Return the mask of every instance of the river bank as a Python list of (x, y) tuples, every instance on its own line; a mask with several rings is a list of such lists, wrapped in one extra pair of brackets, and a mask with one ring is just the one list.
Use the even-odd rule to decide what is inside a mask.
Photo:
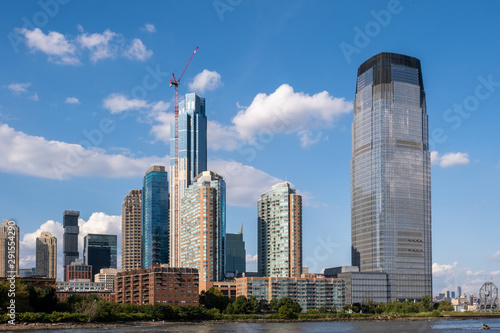
[(20, 331), (43, 330), (58, 330), (87, 329), (106, 330), (123, 327), (147, 327), (181, 325), (203, 325), (210, 326), (218, 324), (231, 323), (282, 323), (305, 322), (348, 322), (371, 321), (377, 322), (394, 321), (415, 321), (458, 320), (489, 319), (500, 318), (500, 314), (480, 314), (476, 315), (447, 315), (436, 317), (421, 317), (399, 316), (376, 316), (364, 317), (342, 318), (304, 318), (292, 320), (278, 319), (247, 319), (225, 320), (195, 321), (142, 321), (120, 322), (79, 322), (75, 323), (71, 322), (59, 323), (16, 323), (16, 325), (6, 324), (0, 324), (0, 331)]

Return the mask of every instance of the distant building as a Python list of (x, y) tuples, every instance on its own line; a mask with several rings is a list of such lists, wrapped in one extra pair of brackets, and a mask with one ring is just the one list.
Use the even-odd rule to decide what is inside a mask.
[(337, 277), (338, 274), (342, 273), (359, 272), (359, 267), (357, 266), (337, 266), (339, 267), (335, 267), (325, 268), (323, 271), (324, 276), (327, 277)]
[(151, 304), (190, 305), (197, 306), (199, 297), (198, 290), (198, 270), (190, 268), (177, 268), (166, 265), (153, 264), (148, 270), (143, 268), (131, 271), (123, 272), (118, 272), (116, 280), (116, 303)]
[(326, 278), (308, 277), (295, 277), (291, 278), (283, 277), (248, 277), (246, 278), (240, 278), (236, 279), (237, 290), (235, 295), (239, 296), (242, 295), (248, 298), (253, 296), (259, 300), (265, 300), (269, 302), (272, 298), (280, 299), (284, 297), (290, 297), (293, 301), (297, 301), (305, 312), (310, 309), (317, 309), (323, 306), (330, 310), (334, 305), (338, 310), (345, 305), (345, 281), (342, 279)]
[(107, 291), (106, 287), (105, 282), (93, 282), (88, 279), (76, 279), (71, 281), (56, 281), (56, 292), (68, 291), (79, 292), (98, 292)]
[(63, 252), (64, 256), (63, 261), (63, 268), (66, 273), (66, 267), (79, 258), (78, 243), (79, 228), (78, 224), (78, 220), (80, 213), (79, 211), (64, 211), (63, 218), (64, 235), (63, 236)]
[(137, 269), (142, 267), (142, 189), (137, 189), (135, 190), (130, 190), (129, 194), (124, 199), (122, 206), (122, 241), (121, 245), (122, 263), (122, 267), (125, 271), (130, 270)]
[[(3, 220), (2, 224), (0, 227), (0, 277), (19, 276), (19, 259), (20, 255), (19, 250), (20, 250), (19, 235), (20, 230), (15, 221)], [(14, 254), (14, 259), (10, 259), (8, 254)]]
[(225, 277), (225, 252), (226, 196), (225, 192), (226, 186), (223, 177), (213, 171), (204, 171), (194, 178), (194, 182), (186, 190), (181, 203), (181, 232), (180, 267), (197, 268), (200, 276), (200, 290), (206, 290), (205, 284), (209, 282), (223, 281)]
[(34, 268), (20, 268), (19, 271), (19, 277), (24, 278), (34, 277), (37, 275), (36, 272), (36, 267)]
[[(192, 184), (195, 177), (202, 172), (207, 170), (207, 120), (205, 99), (194, 93), (189, 93), (179, 100), (178, 125), (178, 143), (175, 142), (175, 122), (172, 122), (170, 128), (170, 174), (171, 178), (170, 187), (170, 222), (171, 226), (170, 235), (170, 265), (173, 267), (180, 267), (181, 235), (181, 201), (184, 196), (184, 191)], [(175, 175), (175, 164), (176, 148), (178, 152), (178, 171)]]
[(455, 291), (451, 291), (451, 296), (450, 294), (451, 297), (449, 298), (453, 299), (457, 297), (456, 296)]
[(53, 278), (57, 278), (57, 238), (53, 236), (50, 232), (42, 232), (39, 237), (36, 238), (36, 275), (39, 277)]
[(457, 286), (457, 293), (458, 297), (462, 297), (462, 290), (461, 286)]
[[(103, 268), (117, 268), (117, 235), (99, 234), (87, 234), (84, 239), (84, 261), (86, 265), (92, 266), (92, 272), (99, 272)], [(92, 276), (92, 282), (94, 277)]]
[(239, 233), (226, 233), (226, 277), (241, 277), (241, 274), (246, 271), (246, 256), (245, 243), (243, 239), (243, 223)]
[(102, 268), (98, 274), (95, 274), (94, 279), (95, 282), (104, 282), (105, 284), (106, 290), (110, 290), (114, 292), (115, 290), (115, 283), (116, 277), (118, 273), (123, 271), (122, 269), (110, 268)]
[(263, 277), (300, 277), (302, 273), (302, 197), (296, 193), (295, 189), (291, 188), (289, 182), (283, 182), (275, 185), (269, 190), (263, 193), (258, 201), (258, 267), (259, 275)]
[(74, 280), (87, 280), (92, 281), (92, 266), (84, 264), (83, 259), (79, 258), (66, 267), (65, 272), (65, 277), (64, 281), (68, 282)]
[(153, 166), (147, 170), (144, 179), (144, 185), (142, 193), (142, 203), (143, 207), (142, 216), (142, 268), (148, 268), (153, 264), (169, 264), (169, 205), (168, 176), (164, 166)]

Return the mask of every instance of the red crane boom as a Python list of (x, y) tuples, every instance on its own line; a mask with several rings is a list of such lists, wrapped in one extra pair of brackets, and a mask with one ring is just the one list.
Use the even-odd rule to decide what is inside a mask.
[(175, 78), (175, 74), (172, 73), (173, 80), (170, 80), (170, 87), (175, 85), (175, 104), (174, 108), (175, 116), (175, 144), (174, 175), (173, 180), (174, 178), (174, 217), (177, 221), (171, 221), (171, 226), (174, 230), (171, 233), (173, 236), (171, 252), (171, 256), (170, 265), (174, 267), (179, 267), (180, 266), (178, 261), (180, 253), (178, 253), (179, 247), (179, 226), (178, 221), (180, 220), (179, 215), (179, 205), (178, 170), (178, 117), (179, 113), (178, 102), (178, 87), (182, 78), (184, 75), (189, 65), (197, 51), (199, 47), (196, 47), (182, 73), (178, 79)]

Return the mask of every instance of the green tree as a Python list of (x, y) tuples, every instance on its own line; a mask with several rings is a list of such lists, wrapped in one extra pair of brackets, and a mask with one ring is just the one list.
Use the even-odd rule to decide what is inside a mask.
[(424, 312), (428, 312), (432, 310), (432, 300), (431, 296), (427, 295), (426, 295), (422, 297), (419, 303), (420, 310)]
[(451, 302), (442, 300), (444, 301), (442, 301), (439, 302), (438, 311), (454, 311), (454, 307), (451, 303)]
[(241, 295), (236, 298), (236, 299), (232, 304), (234, 312), (233, 313), (241, 314), (245, 314), (249, 309), (249, 308), (248, 302), (245, 296)]
[(256, 313), (260, 312), (260, 302), (254, 296), (250, 296), (250, 297), (248, 300), (248, 310), (252, 312), (252, 313)]
[(199, 300), (200, 304), (204, 305), (207, 309), (216, 308), (221, 311), (225, 310), (227, 306), (231, 301), (228, 297), (223, 295), (221, 291), (213, 287), (206, 291), (203, 295), (203, 291), (200, 295)]
[(279, 308), (278, 303), (279, 305), (279, 301), (275, 298), (273, 298), (272, 300), (271, 298), (270, 304), (270, 308), (275, 311), (277, 311)]

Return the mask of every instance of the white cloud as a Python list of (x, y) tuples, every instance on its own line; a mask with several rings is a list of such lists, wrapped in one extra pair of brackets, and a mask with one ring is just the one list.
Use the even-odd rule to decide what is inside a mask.
[(156, 27), (152, 24), (148, 23), (147, 22), (143, 28), (141, 28), (141, 30), (146, 31), (150, 33), (152, 33), (156, 32)]
[(80, 64), (79, 59), (74, 56), (76, 49), (75, 45), (66, 39), (66, 37), (62, 34), (51, 30), (46, 36), (38, 27), (31, 31), (31, 30), (25, 28), (21, 29), (17, 28), (16, 31), (25, 37), (28, 47), (32, 50), (40, 51), (50, 56), (48, 60), (59, 64), (78, 65)]
[(247, 254), (246, 257), (246, 263), (253, 263), (258, 261), (258, 256), (256, 253), (255, 255)]
[(217, 172), (223, 176), (227, 187), (227, 196), (228, 204), (234, 206), (246, 206), (248, 207), (255, 206), (262, 193), (270, 189), (272, 185), (274, 185), (283, 181), (251, 166), (241, 164), (241, 163), (233, 161), (219, 160), (208, 160), (208, 169)]
[(499, 260), (500, 262), (500, 250), (490, 256), (490, 259), (495, 260)]
[(134, 39), (129, 47), (124, 53), (125, 56), (130, 59), (135, 60), (144, 61), (151, 57), (153, 53), (152, 51), (147, 49), (146, 47), (140, 39)]
[(492, 276), (500, 276), (500, 270), (498, 271), (493, 271), (489, 274)]
[(12, 83), (3, 87), (6, 88), (13, 92), (14, 94), (19, 95), (19, 94), (27, 92), (27, 88), (31, 86), (31, 83)]
[(301, 142), (301, 146), (304, 148), (308, 147), (320, 141), (322, 137), (322, 132), (317, 133), (315, 137), (313, 137), (313, 133), (311, 131), (307, 130), (302, 130), (297, 133), (299, 137)]
[(109, 110), (111, 114), (117, 114), (121, 113), (125, 111), (133, 110), (137, 110), (152, 107), (145, 100), (133, 99), (129, 99), (125, 96), (120, 94), (115, 93), (109, 95), (104, 99), (103, 103), (103, 107)]
[(290, 85), (283, 84), (276, 91), (269, 95), (261, 93), (256, 96), (249, 107), (239, 111), (237, 115), (232, 121), (241, 138), (249, 142), (254, 142), (257, 134), (266, 134), (291, 133), (306, 129), (313, 129), (333, 126), (335, 121), (341, 116), (351, 112), (352, 108), (352, 102), (345, 101), (345, 98), (337, 98), (330, 96), (328, 92), (324, 91), (316, 94), (312, 96), (304, 93), (296, 93)]
[(211, 71), (204, 69), (201, 73), (197, 74), (192, 82), (188, 86), (191, 91), (202, 93), (206, 91), (210, 91), (214, 90), (219, 87), (223, 86), (223, 83), (221, 81), (221, 75), (215, 71)]
[(470, 162), (468, 154), (459, 152), (457, 153), (447, 153), (441, 156), (437, 151), (431, 152), (431, 165), (438, 165), (445, 168), (457, 165), (466, 165)]
[(479, 276), (487, 274), (484, 270), (476, 271), (476, 272), (469, 270), (467, 270), (466, 273), (467, 276)]
[[(20, 252), (22, 255), (20, 259), (20, 268), (30, 268), (36, 266), (36, 238), (44, 231), (50, 233), (57, 238), (57, 249), (58, 277), (63, 278), (63, 236), (64, 230), (62, 224), (53, 220), (49, 220), (41, 225), (35, 232), (30, 233), (26, 233), (20, 243)], [(94, 212), (87, 221), (79, 218), (79, 225), (80, 229), (79, 238), (79, 249), (80, 257), (83, 258), (83, 240), (86, 235), (90, 233), (108, 234), (117, 235), (118, 242), (117, 247), (119, 255), (121, 251), (121, 216), (108, 215), (101, 212)], [(118, 266), (121, 266), (121, 262), (118, 262)]]
[(158, 123), (153, 125), (150, 132), (155, 138), (157, 140), (159, 140), (168, 144), (170, 140), (171, 131), (169, 125), (175, 121), (175, 117), (174, 113), (160, 112), (154, 116), (154, 120)]
[(224, 126), (215, 121), (207, 121), (207, 135), (208, 147), (213, 150), (223, 150), (232, 151), (238, 148), (238, 143), (239, 141), (238, 134), (235, 130), (234, 127)]
[(458, 264), (459, 263), (455, 261), (452, 265), (446, 264), (441, 265), (435, 262), (432, 266), (432, 274), (435, 276), (441, 276), (446, 275), (453, 274)]
[(36, 93), (32, 96), (31, 96), (27, 98), (33, 101), (39, 101), (39, 98), (37, 93)]
[[(133, 158), (117, 154), (108, 154), (103, 150), (95, 147), (87, 148), (79, 144), (72, 144), (58, 141), (48, 140), (42, 137), (33, 136), (17, 131), (5, 124), (0, 124), (0, 162), (0, 172), (15, 173), (53, 179), (65, 179), (75, 176), (87, 177), (96, 176), (115, 178), (126, 177), (141, 177), (150, 166), (155, 164), (168, 165), (169, 161), (168, 156), (162, 158), (154, 156), (138, 158)], [(94, 140), (99, 140), (99, 136), (106, 135), (97, 130), (89, 130)], [(89, 142), (81, 142), (85, 145), (89, 145)], [(112, 129), (112, 124), (108, 127)]]
[(65, 103), (70, 104), (80, 104), (80, 102), (78, 98), (74, 97), (67, 97), (65, 101)]
[(118, 36), (116, 33), (111, 31), (112, 30), (106, 29), (102, 34), (96, 33), (91, 34), (83, 33), (77, 37), (77, 40), (83, 48), (88, 49), (91, 53), (90, 61), (96, 62), (100, 60), (110, 58), (114, 58), (117, 56), (118, 48), (114, 45), (110, 43), (112, 39)]

